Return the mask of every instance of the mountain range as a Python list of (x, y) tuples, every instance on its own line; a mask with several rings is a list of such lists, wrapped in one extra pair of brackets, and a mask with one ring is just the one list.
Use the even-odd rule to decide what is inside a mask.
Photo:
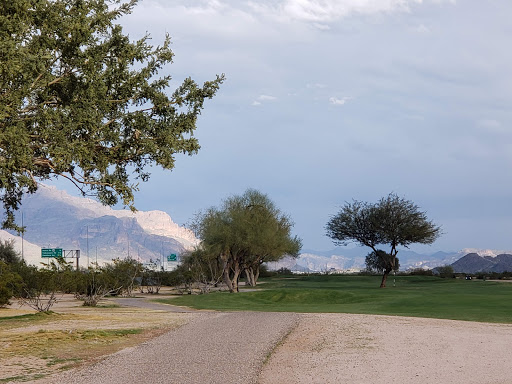
[[(398, 255), (401, 270), (422, 269), (433, 269), (438, 266), (451, 265), (456, 273), (474, 273), (482, 271), (499, 272), (512, 271), (512, 252), (499, 250), (483, 250), (466, 248), (456, 252), (437, 252), (430, 254), (424, 254), (405, 249), (400, 249)], [(331, 271), (358, 272), (365, 269), (365, 258), (369, 251), (366, 247), (339, 247), (332, 250), (322, 252), (310, 250), (305, 250), (297, 259), (287, 258), (275, 263), (271, 263), (270, 269), (286, 268), (298, 272), (327, 272)]]
[(494, 256), (488, 255), (481, 256), (479, 253), (469, 253), (451, 264), (455, 273), (467, 273), (472, 274), (482, 272), (491, 272), (502, 273), (507, 271), (512, 273), (512, 254), (499, 254)]
[[(45, 260), (41, 258), (41, 248), (62, 248), (66, 250), (80, 250), (81, 257), (80, 265), (85, 266), (93, 261), (103, 262), (118, 258), (133, 257), (143, 262), (156, 261), (165, 263), (166, 257), (171, 254), (178, 255), (200, 243), (192, 231), (173, 222), (171, 217), (166, 213), (161, 211), (135, 212), (107, 207), (92, 199), (72, 196), (54, 187), (40, 185), (37, 192), (24, 198), (17, 216), (20, 225), (22, 216), (26, 231), (22, 239), (12, 232), (0, 231), (0, 240), (13, 239), (16, 248), (30, 264), (38, 265)], [(430, 269), (444, 265), (452, 265), (456, 272), (472, 273), (477, 270), (501, 271), (505, 268), (512, 271), (512, 252), (488, 250), (464, 249), (457, 252), (438, 252), (430, 254), (422, 254), (406, 249), (399, 249), (400, 270), (417, 268)], [(328, 251), (304, 249), (298, 258), (286, 258), (279, 262), (269, 264), (270, 269), (286, 268), (300, 272), (315, 271), (358, 271), (365, 268), (365, 258), (369, 251), (367, 247), (338, 247)]]
[[(192, 247), (199, 242), (190, 230), (175, 224), (167, 213), (160, 211), (142, 211), (118, 210), (107, 207), (96, 201), (88, 198), (74, 197), (53, 187), (40, 185), (38, 192), (24, 197), (18, 217), (19, 221), (23, 215), (23, 224), (26, 229), (23, 238), (23, 257), (31, 264), (38, 265), (41, 261), (41, 248), (61, 248), (65, 250), (80, 250), (82, 266), (91, 261), (103, 262), (116, 258), (132, 257), (145, 262), (162, 260), (171, 254), (179, 254)], [(21, 251), (21, 239), (12, 232), (0, 231), (0, 239), (14, 239), (17, 251)]]

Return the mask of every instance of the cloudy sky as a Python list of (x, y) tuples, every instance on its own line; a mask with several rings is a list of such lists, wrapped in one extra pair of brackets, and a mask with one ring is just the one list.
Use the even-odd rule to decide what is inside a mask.
[(374, 202), (392, 191), (417, 203), (443, 229), (444, 235), (431, 247), (412, 247), (420, 251), (457, 250), (468, 247), (512, 250), (512, 36), (512, 2), (497, 0), (142, 0), (131, 15), (120, 21), (133, 40), (149, 32), (157, 45), (168, 32), (172, 37), (175, 60), (162, 74), (172, 74), (176, 85), (189, 76), (201, 83), (225, 72), (227, 79), (215, 99), (208, 101), (199, 120), (196, 135), (203, 147), (197, 155), (179, 157), (173, 172), (155, 169), (149, 182), (143, 185), (136, 198), (136, 207), (143, 210), (165, 210), (179, 224), (185, 224), (197, 211), (219, 203), (227, 196), (243, 193), (249, 187), (263, 191), (295, 221), (295, 233), (303, 239), (305, 249), (328, 250), (333, 245), (325, 235), (324, 226), (346, 201), (354, 199)]

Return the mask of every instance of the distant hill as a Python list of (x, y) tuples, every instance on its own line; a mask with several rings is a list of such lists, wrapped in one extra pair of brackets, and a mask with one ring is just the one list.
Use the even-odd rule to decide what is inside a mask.
[(494, 256), (481, 256), (477, 253), (469, 253), (453, 263), (451, 265), (456, 273), (467, 273), (492, 272), (501, 273), (507, 271), (512, 271), (512, 254), (501, 254)]
[[(179, 254), (188, 249), (198, 242), (191, 231), (174, 223), (167, 213), (159, 211), (144, 212), (140, 211), (134, 213), (128, 210), (117, 210), (104, 206), (93, 199), (74, 197), (55, 188), (42, 185), (35, 194), (26, 196), (23, 200), (18, 219), (23, 214), (26, 231), (24, 235), (25, 252), (27, 260), (35, 260), (37, 265), (41, 260), (39, 248), (62, 248), (66, 250), (81, 250), (81, 266), (90, 261), (107, 261), (117, 257), (124, 258), (129, 256), (145, 262), (151, 260), (159, 260), (172, 253)], [(21, 240), (16, 239), (17, 248), (21, 249)], [(11, 232), (10, 237), (14, 238), (15, 233)], [(3, 238), (9, 237), (4, 233)]]
[[(301, 253), (297, 259), (286, 259), (280, 262), (270, 263), (269, 267), (272, 269), (287, 268), (299, 272), (305, 269), (312, 272), (337, 271), (357, 271), (365, 269), (365, 257), (371, 251), (365, 247), (338, 247), (328, 251), (318, 251), (306, 249)], [(433, 254), (422, 254), (406, 249), (400, 249), (398, 255), (400, 262), (400, 269), (405, 270), (417, 268), (427, 269), (431, 269), (438, 266), (450, 264), (461, 257), (462, 252), (437, 252)]]
[[(512, 271), (512, 252), (486, 249), (480, 250), (467, 248), (457, 252), (437, 252), (430, 254), (423, 254), (405, 249), (400, 249), (398, 255), (400, 263), (400, 270), (404, 271), (417, 268), (426, 269), (433, 269), (439, 266), (452, 265), (456, 273), (474, 273), (482, 271), (497, 272)], [(286, 259), (280, 262), (269, 264), (270, 269), (278, 269), (284, 267), (299, 272), (305, 269), (312, 272), (339, 271), (357, 271), (365, 268), (365, 258), (369, 251), (366, 247), (338, 247), (329, 251), (316, 251), (309, 249), (303, 251), (297, 259)]]

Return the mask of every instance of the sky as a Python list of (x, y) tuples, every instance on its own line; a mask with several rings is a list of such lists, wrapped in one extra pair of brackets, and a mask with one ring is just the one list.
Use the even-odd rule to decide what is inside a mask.
[(269, 196), (295, 223), (293, 233), (303, 239), (303, 249), (328, 250), (335, 246), (325, 234), (325, 223), (349, 200), (374, 202), (392, 192), (416, 203), (444, 232), (432, 246), (414, 246), (410, 249), (426, 252), (455, 251), (465, 248), (512, 250), (512, 49), (512, 1), (497, 0), (141, 0), (131, 15), (118, 20), (132, 40), (149, 33), (155, 46), (169, 33), (175, 60), (159, 74), (173, 76), (172, 88), (189, 76), (201, 84), (224, 72), (226, 80), (214, 98), (206, 102), (195, 134), (202, 147), (196, 156), (178, 156), (175, 169), (168, 172), (154, 166), (151, 178), (136, 195), (136, 207), (141, 210), (164, 210), (179, 224), (187, 224), (198, 211), (220, 204), (223, 199), (254, 187)]

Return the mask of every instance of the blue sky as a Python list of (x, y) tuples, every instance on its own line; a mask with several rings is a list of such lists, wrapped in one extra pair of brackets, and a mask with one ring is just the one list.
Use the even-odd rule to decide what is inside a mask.
[(295, 221), (295, 233), (303, 239), (305, 249), (330, 250), (333, 242), (323, 234), (326, 222), (348, 200), (375, 201), (391, 192), (416, 202), (445, 232), (432, 247), (412, 247), (420, 251), (455, 250), (466, 248), (512, 249), (511, 175), (512, 171), (512, 49), (512, 2), (497, 0), (199, 0), (142, 0), (132, 14), (119, 21), (134, 40), (148, 31), (157, 45), (168, 32), (172, 38), (175, 61), (160, 74), (172, 74), (175, 86), (189, 76), (199, 82), (213, 79), (216, 74), (225, 73), (227, 79), (214, 99), (207, 102), (196, 132), (203, 149), (195, 156), (180, 156), (172, 173), (155, 168), (152, 177), (136, 195), (136, 207), (142, 210), (158, 209), (168, 212), (177, 223), (184, 224), (196, 213), (250, 187), (264, 192)]

